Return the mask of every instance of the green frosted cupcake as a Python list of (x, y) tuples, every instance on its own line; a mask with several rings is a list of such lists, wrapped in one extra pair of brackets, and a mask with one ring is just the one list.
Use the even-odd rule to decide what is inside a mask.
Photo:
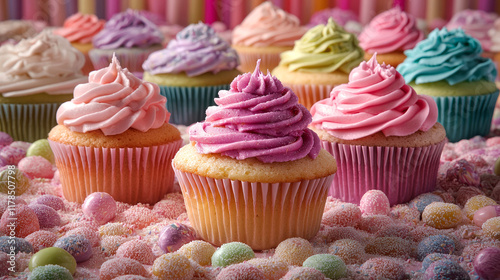
[(212, 28), (202, 23), (190, 25), (176, 35), (176, 39), (171, 41), (165, 49), (152, 53), (144, 63), (144, 80), (158, 84), (162, 95), (167, 98), (167, 110), (171, 112), (170, 123), (187, 125), (204, 120), (205, 116), (205, 110), (210, 106), (215, 106), (214, 98), (218, 97), (219, 90), (228, 90), (231, 82), (240, 72), (236, 68), (239, 64), (238, 54), (223, 39), (217, 36)]
[(444, 126), (449, 141), (454, 142), (478, 136), (485, 136), (489, 134), (495, 105), (499, 92), (494, 82), (497, 74), (495, 66), (491, 59), (481, 57), (482, 49), (479, 41), (465, 34), (462, 29), (447, 30), (447, 28), (433, 30), (427, 38), (416, 45), (414, 49), (405, 51), (407, 59), (396, 68), (403, 76), (407, 83), (419, 94), (425, 94), (433, 97), (438, 107), (438, 122)]

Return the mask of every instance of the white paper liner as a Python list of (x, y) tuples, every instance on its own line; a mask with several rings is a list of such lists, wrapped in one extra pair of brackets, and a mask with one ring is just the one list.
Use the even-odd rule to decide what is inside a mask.
[(263, 250), (276, 247), (283, 240), (293, 237), (301, 237), (307, 239), (314, 237), (319, 230), (328, 190), (334, 175), (321, 178), (291, 183), (255, 183), (225, 179), (215, 179), (180, 171), (173, 167), (184, 196), (188, 217), (197, 233), (205, 240), (217, 246), (230, 242), (237, 241), (247, 244), (255, 250)]
[(255, 69), (257, 60), (261, 58), (260, 68), (261, 73), (267, 74), (267, 71), (271, 72), (275, 67), (277, 67), (280, 61), (280, 53), (246, 53), (238, 52), (240, 60), (240, 65), (238, 69), (243, 72), (253, 72)]
[(298, 96), (300, 104), (304, 105), (309, 111), (313, 104), (319, 101), (330, 97), (330, 94), (333, 88), (338, 85), (314, 85), (308, 84), (304, 85), (290, 84), (286, 84), (286, 86), (290, 87), (294, 93)]
[(57, 110), (62, 103), (46, 103), (44, 104), (1, 104), (0, 111), (0, 130), (11, 135), (14, 140), (19, 141), (33, 142), (37, 140), (47, 138), (50, 131), (57, 124), (56, 115)]
[(431, 146), (413, 148), (369, 146), (351, 145), (321, 141), (322, 147), (332, 154), (336, 160), (338, 168), (331, 185), (328, 194), (343, 201), (358, 204), (366, 191), (374, 189), (383, 191), (387, 196), (391, 205), (405, 203), (422, 193), (432, 192), (435, 188), (441, 153), (445, 144), (446, 140)]
[(182, 140), (175, 141), (164, 145), (145, 147), (123, 148), (109, 148), (78, 146), (68, 145), (49, 140), (50, 145), (54, 153), (61, 180), (64, 197), (69, 201), (83, 203), (86, 197), (93, 192), (108, 192), (115, 200), (131, 204), (144, 203), (153, 204), (162, 199), (164, 195), (173, 189), (174, 173), (171, 167), (171, 162), (175, 154), (182, 145)]

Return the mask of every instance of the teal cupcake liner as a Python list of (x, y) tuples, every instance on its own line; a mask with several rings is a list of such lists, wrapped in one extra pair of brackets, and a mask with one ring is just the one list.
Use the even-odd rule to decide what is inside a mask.
[(0, 111), (0, 130), (9, 134), (14, 140), (19, 141), (33, 142), (40, 139), (46, 139), (51, 129), (57, 124), (56, 115), (57, 110), (62, 103), (46, 103), (44, 104), (1, 104)]
[(206, 115), (206, 109), (210, 106), (216, 105), (213, 99), (218, 97), (218, 92), (221, 90), (229, 90), (230, 84), (226, 84), (222, 85), (199, 87), (184, 87), (164, 86), (160, 86), (160, 94), (166, 97), (167, 99), (166, 105), (167, 109), (171, 114), (169, 123), (180, 125), (190, 125), (204, 120)]
[(490, 94), (473, 96), (445, 97), (433, 97), (436, 102), (438, 109), (438, 122), (444, 126), (448, 138), (450, 142), (457, 142), (463, 139), (469, 139), (475, 136), (485, 136), (489, 134), (491, 127), (493, 114), (499, 93), (498, 90)]

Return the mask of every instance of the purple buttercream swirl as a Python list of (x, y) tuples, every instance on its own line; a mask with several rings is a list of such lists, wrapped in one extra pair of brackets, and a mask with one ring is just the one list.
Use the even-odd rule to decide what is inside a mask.
[(155, 44), (161, 44), (163, 39), (163, 35), (157, 26), (137, 11), (129, 9), (126, 11), (115, 15), (105, 24), (104, 29), (99, 32), (93, 39), (93, 46), (99, 49), (108, 49), (140, 47), (148, 47)]
[(225, 70), (231, 70), (236, 68), (239, 64), (239, 59), (235, 50), (231, 48), (227, 42), (217, 35), (211, 27), (202, 23), (191, 24), (177, 34), (176, 39), (171, 41), (165, 49), (152, 53), (144, 63), (142, 68), (151, 74), (174, 73), (186, 72), (187, 75), (191, 77), (210, 72), (215, 73)]
[(219, 91), (219, 98), (214, 99), (217, 106), (212, 106), (207, 109), (205, 122), (200, 122), (193, 125), (189, 131), (191, 141), (195, 141), (198, 152), (205, 154), (210, 153), (219, 153), (237, 159), (243, 159), (255, 157), (264, 163), (293, 161), (308, 156), (314, 159), (318, 155), (320, 148), (320, 141), (317, 135), (306, 127), (312, 120), (310, 112), (302, 105), (298, 103), (298, 97), (288, 88), (283, 86), (277, 78), (269, 74), (263, 75), (259, 69), (260, 59), (254, 72), (240, 75), (233, 80), (229, 91), (225, 90)]

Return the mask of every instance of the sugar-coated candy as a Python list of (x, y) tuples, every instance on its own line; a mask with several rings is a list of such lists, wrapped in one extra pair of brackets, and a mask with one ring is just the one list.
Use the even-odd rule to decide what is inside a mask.
[(44, 178), (49, 179), (53, 178), (55, 171), (52, 164), (48, 160), (43, 157), (39, 156), (30, 156), (24, 158), (20, 160), (18, 164), (18, 168), (31, 178)]
[(101, 266), (99, 272), (99, 280), (109, 280), (114, 279), (119, 276), (128, 275), (137, 275), (145, 277), (149, 277), (149, 274), (143, 265), (139, 262), (135, 260), (127, 258), (115, 257), (104, 262)]
[(76, 270), (76, 261), (72, 255), (65, 250), (61, 248), (57, 247), (51, 247), (40, 250), (36, 253), (30, 258), (29, 265), (29, 270), (32, 271), (37, 267), (38, 267), (50, 264), (59, 265), (64, 267), (69, 270), (71, 274), (74, 274)]
[(14, 251), (16, 254), (20, 252), (27, 253), (33, 253), (34, 251), (33, 247), (26, 239), (22, 238), (7, 236), (0, 236), (0, 251), (7, 253)]
[(72, 280), (73, 276), (72, 275), (68, 269), (62, 266), (58, 265), (48, 264), (49, 265), (40, 266), (35, 268), (28, 277), (28, 280), (45, 280), (49, 279), (66, 280)]
[(254, 266), (248, 263), (237, 263), (239, 264), (234, 264), (226, 267), (222, 269), (220, 273), (217, 275), (216, 280), (242, 279), (249, 280), (268, 280), (265, 275), (261, 270)]
[(480, 209), (475, 212), (473, 217), (473, 221), (476, 226), (481, 227), (484, 222), (491, 218), (497, 217), (500, 216), (500, 205), (489, 205), (491, 206), (486, 206)]
[(360, 205), (359, 207), (361, 211), (364, 215), (388, 215), (390, 209), (390, 205), (389, 200), (386, 194), (379, 190), (368, 190), (362, 197), (360, 201)]
[(459, 206), (451, 203), (438, 202), (434, 202), (426, 206), (422, 214), (422, 221), (428, 225), (435, 228), (440, 229), (446, 229), (455, 227), (461, 222), (462, 218), (462, 211)]
[(130, 207), (121, 213), (119, 218), (116, 218), (117, 221), (123, 222), (132, 228), (142, 229), (160, 220), (160, 216), (148, 208), (140, 205), (135, 205)]
[(121, 257), (133, 259), (138, 261), (143, 264), (148, 265), (152, 265), (155, 257), (151, 248), (146, 242), (140, 240), (134, 239), (136, 240), (131, 240), (126, 242), (121, 245), (116, 252), (116, 256)]
[(474, 270), (481, 279), (488, 280), (500, 279), (500, 247), (486, 247), (479, 252), (473, 260), (473, 264)]
[(120, 236), (104, 236), (100, 242), (101, 250), (106, 256), (111, 256), (115, 254), (120, 245), (126, 242), (126, 237)]
[(361, 264), (364, 260), (366, 256), (365, 250), (365, 246), (358, 241), (350, 239), (341, 239), (337, 240), (330, 245), (328, 249), (328, 253), (335, 255), (339, 257), (347, 264)]
[(25, 193), (30, 187), (30, 180), (23, 172), (16, 168), (8, 168), (0, 172), (0, 192), (10, 195), (19, 196)]
[(274, 258), (254, 258), (245, 262), (250, 264), (262, 271), (265, 276), (267, 280), (278, 280), (282, 278), (286, 274), (288, 270), (288, 265)]
[(434, 262), (427, 268), (424, 275), (424, 279), (429, 280), (451, 279), (458, 280), (469, 280), (470, 278), (469, 274), (456, 262), (452, 260), (447, 259), (443, 259)]
[(20, 148), (18, 148), (10, 146), (7, 146), (0, 149), (0, 157), (6, 160), (7, 164), (12, 165), (17, 165), (21, 159), (25, 157), (26, 155), (26, 151)]
[(472, 197), (465, 203), (463, 211), (464, 211), (468, 218), (472, 220), (475, 212), (480, 209), (486, 206), (493, 205), (497, 205), (496, 201), (491, 198), (484, 195), (478, 195), (473, 197)]
[(492, 238), (500, 240), (500, 217), (495, 217), (490, 219), (489, 219), (483, 223), (481, 228), (482, 228), (484, 234)]
[(104, 236), (110, 236), (117, 235), (124, 236), (132, 234), (132, 230), (122, 223), (121, 222), (117, 222), (115, 223), (107, 223), (99, 227), (98, 231), (101, 237)]
[(343, 203), (332, 208), (324, 213), (322, 219), (321, 223), (330, 226), (356, 226), (361, 219), (362, 214), (360, 209), (357, 205), (350, 203)]
[(22, 149), (23, 150), (26, 152), (31, 145), (32, 143), (24, 141), (13, 141), (9, 146)]
[(425, 207), (433, 202), (444, 202), (442, 198), (439, 195), (431, 193), (424, 193), (411, 200), (408, 205), (409, 207), (417, 209), (421, 214), (424, 211)]
[(45, 194), (36, 198), (32, 203), (41, 204), (48, 206), (52, 208), (57, 211), (59, 210), (63, 210), (65, 206), (64, 205), (64, 201), (60, 197), (50, 194)]
[(85, 236), (81, 235), (70, 235), (68, 236), (64, 236), (58, 239), (52, 247), (58, 247), (63, 249), (68, 252), (75, 258), (76, 262), (80, 262), (87, 261), (93, 255), (91, 243)]
[[(10, 257), (7, 253), (0, 251), (0, 276), (5, 276), (9, 274), (10, 273), (9, 268), (11, 267), (10, 260), (11, 262)], [(12, 261), (16, 262), (15, 261), (15, 257), (14, 256)]]
[(91, 227), (85, 227), (81, 226), (83, 227), (77, 227), (68, 231), (64, 234), (64, 236), (75, 235), (82, 235), (86, 237), (90, 242), (92, 247), (96, 246), (99, 244), (100, 238), (99, 233), (98, 235), (97, 230)]
[(233, 264), (240, 263), (244, 261), (249, 260), (255, 257), (254, 252), (250, 246), (241, 242), (232, 242), (224, 244), (215, 251), (211, 258), (212, 266), (221, 267), (225, 267)]
[(193, 228), (181, 223), (173, 223), (164, 227), (159, 236), (158, 240), (158, 244), (161, 249), (165, 252), (175, 252), (184, 245), (196, 239), (196, 234)]
[(449, 254), (437, 253), (433, 253), (428, 255), (423, 259), (422, 264), (422, 266), (421, 271), (425, 273), (426, 269), (434, 262), (443, 259), (448, 259), (455, 260), (456, 256)]
[(33, 247), (34, 252), (38, 252), (40, 250), (45, 248), (52, 247), (53, 245), (57, 240), (58, 239), (57, 234), (49, 231), (44, 230), (40, 230), (30, 234), (25, 238)]
[(365, 276), (369, 279), (389, 279), (400, 280), (405, 279), (405, 275), (406, 276), (404, 267), (393, 259), (391, 258), (378, 257), (374, 258), (371, 258), (361, 265), (360, 270), (363, 276)]
[[(33, 210), (26, 205), (21, 204), (12, 209), (7, 209), (3, 214), (0, 220), (0, 232), (2, 232), (6, 235), (12, 235), (12, 231), (16, 237), (23, 238), (34, 232), (39, 230), (40, 228), (37, 215)], [(11, 218), (16, 218), (15, 222), (15, 226), (13, 229), (11, 225), (12, 221)]]
[(407, 240), (397, 237), (386, 236), (382, 237), (378, 237), (373, 239), (366, 245), (365, 249), (366, 253), (370, 254), (387, 256), (394, 257), (409, 257), (412, 248), (411, 243)]
[(314, 249), (311, 243), (307, 240), (299, 237), (289, 238), (279, 243), (275, 250), (275, 252), (273, 257), (289, 265), (301, 266), (306, 259), (314, 254)]
[(320, 271), (328, 278), (332, 279), (332, 280), (346, 277), (347, 273), (347, 267), (341, 258), (337, 256), (329, 254), (317, 254), (311, 256), (304, 261), (303, 266), (306, 267), (311, 267), (316, 269)]
[(175, 280), (173, 279), (182, 280), (188, 280), (192, 279), (194, 274), (194, 270), (188, 258), (176, 252), (172, 253), (167, 253), (162, 255), (155, 260), (153, 264), (152, 271), (153, 275), (154, 275), (160, 279), (168, 279)]
[(32, 209), (36, 215), (37, 215), (40, 228), (50, 228), (61, 225), (61, 220), (59, 215), (57, 211), (50, 207), (42, 204), (30, 204), (28, 207)]
[(0, 131), (0, 147), (4, 146), (8, 146), (9, 145), (13, 142), (13, 138), (7, 133), (2, 131)]
[(216, 248), (208, 242), (200, 240), (195, 240), (183, 245), (177, 252), (183, 255), (189, 259), (194, 261), (200, 265), (205, 266), (211, 265), (211, 260), (212, 256), (216, 250)]
[(283, 280), (300, 280), (304, 279), (311, 280), (325, 280), (327, 279), (322, 272), (314, 268), (310, 267), (304, 267), (300, 266), (298, 267), (294, 267), (288, 271), (282, 279)]
[(39, 139), (31, 144), (26, 152), (26, 156), (39, 156), (43, 157), (53, 164), (55, 163), (54, 155), (52, 150), (47, 139)]
[(107, 193), (103, 192), (96, 192), (91, 194), (86, 197), (82, 206), (82, 211), (87, 217), (92, 218), (99, 224), (103, 224), (109, 221), (115, 217), (117, 207), (115, 201), (112, 196)]
[(455, 246), (455, 241), (451, 238), (447, 236), (443, 235), (433, 235), (423, 239), (418, 245), (417, 248), (417, 253), (420, 260), (422, 260), (428, 255), (434, 253), (452, 254), (455, 250), (456, 244)]

